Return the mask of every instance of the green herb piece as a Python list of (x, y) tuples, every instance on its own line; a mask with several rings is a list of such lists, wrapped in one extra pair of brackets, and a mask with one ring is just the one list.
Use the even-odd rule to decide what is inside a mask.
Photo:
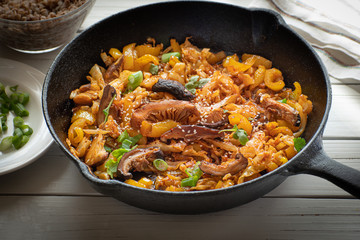
[(157, 75), (159, 70), (159, 66), (152, 63), (150, 66), (149, 71), (152, 75)]
[(287, 103), (287, 99), (285, 98), (281, 100), (278, 100), (278, 102), (283, 103)]
[(162, 159), (155, 159), (153, 162), (154, 167), (158, 170), (161, 171), (166, 171), (168, 167), (168, 164)]
[(143, 75), (142, 71), (139, 71), (134, 73), (130, 75), (129, 74), (127, 88), (126, 92), (130, 92), (135, 90), (141, 83), (143, 80)]
[(298, 137), (299, 138), (294, 138), (293, 141), (294, 142), (294, 146), (297, 152), (302, 151), (300, 150), (304, 148), (306, 144), (306, 140), (304, 138)]
[(248, 136), (248, 135), (245, 130), (241, 129), (239, 129), (233, 134), (233, 138), (239, 140), (240, 144), (243, 145), (247, 145), (245, 144), (249, 141)]
[(209, 78), (203, 78), (199, 80), (198, 82), (199, 84), (198, 83), (198, 88), (201, 88), (212, 79)]
[(118, 137), (117, 142), (121, 143), (121, 147), (112, 151), (111, 154), (112, 154), (114, 158), (110, 158), (105, 164), (105, 168), (107, 169), (107, 172), (111, 178), (114, 178), (114, 173), (118, 172), (117, 171), (117, 167), (123, 155), (128, 152), (136, 148), (136, 144), (140, 139), (142, 136), (141, 134), (135, 135), (137, 136), (131, 137), (129, 136), (126, 130)]
[(200, 163), (201, 162), (197, 162), (193, 168), (187, 168), (185, 171), (188, 176), (188, 178), (182, 179), (181, 183), (181, 187), (195, 187), (198, 181), (202, 175), (203, 173), (199, 167)]
[(227, 113), (229, 111), (225, 109), (224, 108), (223, 113)]
[(125, 140), (127, 140), (131, 142), (130, 146), (134, 146), (142, 137), (142, 135), (141, 134), (135, 135), (137, 136), (131, 137), (129, 136), (126, 130), (118, 137), (117, 141), (123, 145)]
[(240, 130), (237, 126), (238, 125), (233, 125), (235, 126), (231, 129), (225, 129), (218, 132), (234, 132), (233, 134), (233, 138), (239, 141), (241, 145), (247, 145), (245, 144), (249, 141), (247, 132), (241, 128)]
[(106, 161), (105, 166), (106, 170), (107, 168), (107, 172), (111, 178), (114, 178), (114, 173), (118, 172), (117, 171), (117, 169), (120, 159), (119, 160), (115, 158), (113, 159), (114, 158), (110, 158)]
[(202, 88), (205, 84), (211, 80), (210, 78), (205, 78), (199, 79), (199, 76), (197, 75), (193, 75), (195, 76), (190, 77), (187, 83), (185, 84), (185, 88), (193, 94), (197, 93), (196, 92), (196, 88)]
[(104, 124), (105, 123), (106, 123), (108, 119), (109, 113), (110, 108), (116, 96), (116, 93), (112, 98), (108, 106), (104, 109), (103, 108), (103, 112), (105, 116)]
[(168, 52), (170, 53), (166, 53), (162, 55), (161, 60), (162, 63), (166, 63), (169, 62), (170, 58), (173, 56), (177, 57), (180, 61), (181, 57), (181, 54), (178, 52)]
[(104, 147), (105, 151), (111, 153), (112, 152), (112, 148), (110, 148), (110, 147), (105, 145)]

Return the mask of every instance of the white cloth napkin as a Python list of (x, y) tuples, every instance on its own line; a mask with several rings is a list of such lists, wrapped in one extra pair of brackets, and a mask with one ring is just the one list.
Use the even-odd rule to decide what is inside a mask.
[[(252, 0), (247, 7), (258, 7), (271, 9), (281, 14), (287, 24), (310, 43), (316, 51), (324, 63), (331, 77), (341, 81), (345, 81), (360, 80), (360, 0), (318, 0), (314, 1), (310, 0)], [(233, 3), (239, 3), (239, 1), (233, 1)]]

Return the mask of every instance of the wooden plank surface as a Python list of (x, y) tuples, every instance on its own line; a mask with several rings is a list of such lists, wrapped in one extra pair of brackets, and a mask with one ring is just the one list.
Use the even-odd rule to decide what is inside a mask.
[(32, 196), (9, 196), (0, 198), (0, 233), (13, 239), (37, 239), (173, 239), (221, 239), (225, 237), (235, 239), (295, 239), (354, 240), (359, 236), (360, 224), (358, 200), (325, 199), (321, 201), (307, 198), (300, 199), (286, 198), (288, 199), (268, 198), (259, 199), (248, 204), (224, 211), (207, 214), (195, 215), (172, 215), (151, 212), (132, 207), (108, 197)]

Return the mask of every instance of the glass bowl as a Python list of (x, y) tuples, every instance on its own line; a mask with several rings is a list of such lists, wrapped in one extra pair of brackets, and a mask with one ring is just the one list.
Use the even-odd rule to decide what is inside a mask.
[(0, 18), (0, 42), (5, 45), (17, 51), (28, 53), (41, 53), (53, 51), (72, 39), (95, 3), (95, 0), (87, 0), (83, 5), (61, 16), (48, 19), (31, 21), (23, 21), (11, 20)]

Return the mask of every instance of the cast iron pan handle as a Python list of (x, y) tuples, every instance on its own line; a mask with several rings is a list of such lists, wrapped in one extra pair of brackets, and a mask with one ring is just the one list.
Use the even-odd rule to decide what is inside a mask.
[(297, 174), (302, 173), (314, 175), (325, 179), (333, 183), (351, 194), (356, 197), (360, 199), (360, 171), (357, 170), (340, 163), (330, 158), (324, 151), (321, 139), (319, 138), (303, 152), (302, 156), (298, 156), (300, 157), (299, 161), (294, 161), (294, 163), (289, 169), (292, 174)]

